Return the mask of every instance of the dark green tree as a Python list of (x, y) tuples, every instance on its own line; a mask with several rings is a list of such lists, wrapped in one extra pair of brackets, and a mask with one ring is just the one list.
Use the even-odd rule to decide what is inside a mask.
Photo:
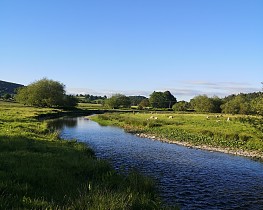
[(130, 98), (122, 94), (116, 94), (111, 97), (107, 99), (106, 98), (105, 105), (108, 106), (108, 107), (113, 109), (120, 108), (129, 108), (131, 104)]
[(177, 101), (175, 97), (169, 92), (171, 91), (166, 91), (162, 94), (164, 94), (166, 103), (165, 108), (172, 108), (172, 107)]
[(164, 92), (156, 92), (154, 91), (150, 96), (149, 100), (151, 107), (156, 108), (165, 108), (166, 104), (166, 99), (164, 94), (162, 93)]
[(189, 102), (183, 101), (178, 101), (180, 102), (175, 103), (172, 108), (173, 108), (174, 111), (187, 111), (190, 107), (190, 106)]
[(150, 103), (148, 98), (143, 99), (140, 103), (139, 106), (143, 108), (151, 106), (150, 105)]
[(217, 112), (218, 107), (216, 107), (217, 101), (218, 99), (209, 98), (207, 95), (199, 95), (190, 100), (191, 107), (196, 111), (199, 112), (211, 112), (209, 113)]
[(66, 95), (64, 96), (63, 105), (65, 107), (73, 107), (77, 106), (78, 102), (78, 100), (75, 96), (71, 95)]
[(249, 100), (248, 100), (244, 94), (241, 94), (235, 97), (231, 100), (227, 102), (221, 106), (222, 110), (223, 113), (236, 114), (252, 114), (251, 104)]
[(149, 100), (150, 104), (153, 108), (170, 108), (176, 103), (176, 99), (169, 91), (161, 92), (156, 92), (154, 91), (150, 96)]
[(142, 100), (146, 99), (146, 97), (144, 96), (129, 96), (131, 103), (132, 106), (136, 106), (140, 104)]
[(213, 96), (215, 97), (210, 98), (213, 104), (213, 106), (211, 112), (216, 113), (220, 113), (222, 112), (221, 105), (223, 104), (223, 100), (220, 98), (216, 96)]

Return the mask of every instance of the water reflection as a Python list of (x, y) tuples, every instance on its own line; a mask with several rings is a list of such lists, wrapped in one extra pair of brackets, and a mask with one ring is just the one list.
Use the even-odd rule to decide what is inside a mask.
[(66, 118), (62, 118), (53, 120), (49, 120), (48, 123), (48, 127), (49, 127), (55, 130), (61, 130), (65, 127), (73, 128), (77, 126), (77, 118), (65, 117)]

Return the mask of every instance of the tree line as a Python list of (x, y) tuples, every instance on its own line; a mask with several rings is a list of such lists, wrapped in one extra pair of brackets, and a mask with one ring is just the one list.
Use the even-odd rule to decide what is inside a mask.
[(174, 105), (173, 108), (176, 111), (186, 111), (191, 109), (197, 112), (217, 113), (240, 114), (258, 114), (263, 115), (263, 92), (256, 92), (254, 93), (246, 93), (248, 94), (243, 93), (237, 94), (238, 95), (233, 94), (223, 98), (220, 98), (216, 96), (212, 97), (208, 97), (207, 95), (201, 95), (197, 96), (190, 100), (190, 102), (181, 101)]
[(102, 104), (103, 104), (104, 100), (108, 98), (107, 97), (106, 95), (102, 96), (98, 96), (90, 94), (76, 94), (76, 98), (77, 97), (79, 102), (86, 103)]
[[(149, 98), (143, 97), (136, 101), (137, 109), (162, 109), (178, 111), (192, 111), (206, 113), (216, 113), (239, 114), (256, 114), (263, 115), (263, 93), (261, 92), (247, 93), (234, 94), (221, 98), (216, 96), (212, 97), (208, 97), (207, 95), (200, 95), (196, 96), (189, 101), (191, 102), (183, 101), (178, 101), (169, 91), (159, 92), (154, 91)], [(116, 94), (111, 97), (105, 100), (105, 105), (109, 108), (127, 108), (131, 107), (132, 102), (132, 98), (121, 94)]]
[(81, 100), (85, 100), (85, 102), (89, 102), (98, 100), (107, 108), (114, 109), (135, 107), (138, 109), (162, 109), (178, 111), (191, 111), (211, 113), (247, 114), (258, 114), (263, 115), (263, 92), (248, 93), (246, 94), (242, 93), (235, 95), (233, 94), (223, 98), (220, 98), (216, 96), (212, 97), (208, 97), (207, 95), (198, 95), (191, 99), (190, 102), (184, 101), (177, 101), (176, 97), (171, 94), (170, 91), (154, 91), (148, 98), (144, 96), (126, 96), (123, 94), (115, 94), (108, 98), (105, 96), (81, 95), (74, 96), (72, 95), (66, 95), (65, 85), (57, 81), (51, 80), (45, 78), (29, 84), (30, 85), (19, 88), (15, 97), (15, 100), (26, 105), (42, 107), (75, 107)]

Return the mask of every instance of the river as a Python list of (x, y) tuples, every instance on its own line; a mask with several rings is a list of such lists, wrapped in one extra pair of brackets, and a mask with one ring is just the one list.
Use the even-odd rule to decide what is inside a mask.
[(60, 121), (56, 124), (61, 130), (61, 137), (67, 139), (77, 139), (78, 141), (87, 143), (95, 152), (98, 158), (106, 159), (110, 161), (116, 169), (123, 169), (136, 168), (144, 174), (152, 177), (157, 181), (160, 194), (165, 203), (172, 205), (178, 205), (183, 209), (191, 210), (192, 209), (263, 209), (263, 163), (246, 158), (215, 152), (193, 149), (181, 146), (155, 141), (145, 138), (140, 138), (136, 136), (125, 132), (120, 128), (109, 126), (101, 126), (95, 122), (81, 117), (77, 118), (66, 118)]

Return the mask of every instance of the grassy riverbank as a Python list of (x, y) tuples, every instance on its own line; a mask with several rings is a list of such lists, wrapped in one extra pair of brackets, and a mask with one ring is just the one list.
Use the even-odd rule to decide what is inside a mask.
[(160, 201), (158, 197), (152, 180), (143, 176), (136, 172), (131, 172), (127, 176), (116, 172), (106, 161), (96, 159), (93, 152), (86, 145), (73, 141), (67, 141), (59, 139), (58, 133), (51, 131), (45, 121), (40, 122), (36, 119), (38, 115), (49, 114), (60, 112), (60, 110), (28, 107), (14, 103), (10, 103), (0, 102), (0, 209), (111, 209), (162, 209)]
[(212, 114), (208, 115), (204, 114), (159, 114), (148, 114), (138, 113), (134, 114), (130, 113), (108, 113), (93, 117), (93, 119), (103, 125), (114, 125), (123, 127), (126, 131), (135, 133), (142, 137), (148, 137), (182, 145), (217, 151), (246, 156), (263, 159), (263, 118), (261, 117), (238, 115), (220, 115)]

